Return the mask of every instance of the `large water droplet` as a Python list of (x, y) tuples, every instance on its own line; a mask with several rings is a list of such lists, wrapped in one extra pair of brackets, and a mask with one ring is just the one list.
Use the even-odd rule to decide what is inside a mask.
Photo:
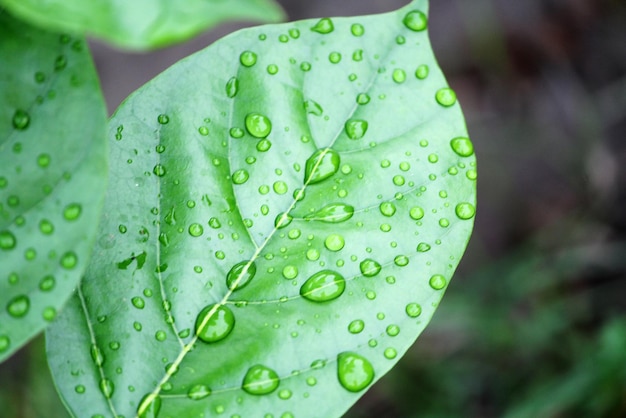
[(249, 178), (249, 174), (247, 170), (243, 169), (239, 169), (232, 174), (232, 182), (237, 185), (240, 185), (245, 183)]
[(16, 247), (17, 241), (14, 235), (14, 234), (7, 230), (3, 231), (0, 231), (0, 250), (10, 250)]
[(456, 94), (451, 88), (442, 88), (437, 91), (435, 96), (436, 100), (440, 105), (445, 107), (449, 107), (455, 104), (457, 99)]
[(381, 270), (382, 266), (376, 261), (368, 258), (362, 261), (359, 266), (361, 273), (366, 277), (373, 277), (377, 275)]
[(226, 278), (226, 282), (229, 289), (234, 290), (238, 290), (246, 286), (253, 279), (255, 275), (257, 270), (255, 262), (241, 261), (232, 267), (228, 273)]
[(340, 274), (330, 270), (322, 270), (309, 277), (300, 289), (300, 294), (305, 298), (311, 301), (318, 302), (326, 302), (338, 298), (345, 291), (345, 279)]
[(379, 209), (381, 213), (382, 214), (387, 217), (392, 217), (396, 212), (396, 206), (391, 202), (384, 202), (380, 204)]
[(312, 27), (311, 28), (312, 31), (322, 34), (328, 34), (332, 32), (333, 32), (334, 28), (333, 21), (329, 18), (322, 18)]
[(423, 12), (416, 10), (407, 13), (403, 20), (404, 25), (409, 29), (416, 32), (425, 30), (427, 28), (428, 22), (427, 16)]
[(265, 395), (274, 391), (278, 388), (280, 381), (278, 375), (274, 370), (262, 365), (258, 364), (249, 368), (242, 382), (242, 389), (248, 393), (254, 395)]
[(305, 171), (304, 182), (310, 184), (314, 184), (322, 181), (335, 174), (339, 170), (340, 162), (340, 157), (338, 153), (329, 148), (327, 149), (320, 149), (313, 153), (306, 162)]
[(368, 122), (364, 120), (353, 119), (347, 121), (345, 125), (345, 131), (349, 138), (353, 140), (357, 140), (362, 138), (366, 134), (368, 127)]
[(210, 388), (205, 385), (201, 384), (197, 384), (190, 388), (187, 394), (188, 397), (193, 400), (200, 400), (205, 398), (209, 396), (212, 392)]
[(195, 324), (195, 331), (199, 339), (205, 342), (210, 343), (217, 342), (227, 337), (233, 330), (235, 323), (235, 318), (233, 313), (227, 306), (211, 304), (205, 307), (198, 315)]
[(474, 149), (472, 144), (469, 138), (465, 137), (458, 137), (451, 140), (450, 145), (454, 152), (460, 156), (464, 157), (468, 157), (474, 154)]
[(9, 301), (6, 308), (8, 313), (13, 317), (18, 318), (24, 317), (28, 313), (30, 306), (30, 299), (25, 295), (20, 295), (15, 297)]
[(406, 305), (405, 310), (406, 313), (409, 317), (414, 318), (418, 317), (421, 313), (422, 309), (420, 305), (416, 303), (410, 303)]
[(411, 218), (415, 220), (419, 220), (423, 218), (425, 214), (424, 210), (420, 207), (413, 207), (412, 209), (411, 207), (409, 214)]
[(310, 220), (320, 221), (330, 223), (338, 223), (346, 221), (350, 219), (354, 214), (354, 206), (348, 205), (341, 203), (334, 203), (328, 205), (317, 211), (311, 214), (305, 216), (305, 219)]
[(447, 282), (446, 278), (442, 275), (438, 274), (436, 274), (431, 277), (429, 281), (429, 285), (435, 290), (440, 290), (444, 288), (446, 286)]
[(30, 117), (29, 115), (26, 111), (19, 109), (15, 111), (12, 121), (13, 127), (18, 130), (23, 130), (27, 129), (30, 123)]
[(455, 210), (455, 212), (458, 218), (463, 220), (467, 220), (473, 218), (475, 215), (475, 208), (472, 204), (465, 202), (456, 205)]
[(358, 392), (366, 388), (373, 380), (375, 375), (373, 366), (365, 357), (353, 352), (342, 352), (337, 357), (337, 374), (340, 384), (347, 390), (351, 392)]
[(248, 132), (253, 136), (257, 138), (266, 138), (270, 133), (272, 129), (272, 125), (270, 120), (265, 116), (261, 114), (257, 113), (251, 113), (246, 116), (245, 121), (245, 125)]

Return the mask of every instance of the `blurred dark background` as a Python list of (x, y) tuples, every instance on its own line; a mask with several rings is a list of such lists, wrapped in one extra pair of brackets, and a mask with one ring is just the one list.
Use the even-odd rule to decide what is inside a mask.
[[(430, 36), (437, 57), (463, 107), (479, 163), (479, 207), (474, 234), (463, 262), (432, 322), (407, 355), (346, 414), (347, 418), (453, 417), (626, 417), (626, 0), (432, 0), (430, 10)], [(146, 54), (124, 53), (92, 41), (93, 52), (110, 112), (131, 92), (183, 57), (202, 48), (243, 25), (228, 24), (200, 36), (184, 44)], [(67, 416), (53, 390), (43, 356), (42, 336), (0, 366), (0, 416), (23, 418), (63, 418)], [(328, 16), (369, 14), (393, 10), (407, 4), (409, 0), (278, 0), (286, 9), (289, 20)]]

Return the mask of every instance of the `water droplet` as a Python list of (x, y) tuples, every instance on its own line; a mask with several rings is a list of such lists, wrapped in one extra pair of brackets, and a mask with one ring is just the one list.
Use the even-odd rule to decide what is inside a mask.
[(400, 267), (403, 267), (409, 264), (409, 259), (408, 257), (403, 255), (399, 255), (394, 258), (394, 264), (395, 264)]
[(354, 36), (359, 37), (363, 35), (365, 31), (363, 25), (356, 23), (351, 25), (351, 32)]
[(341, 235), (337, 234), (330, 234), (326, 239), (324, 243), (325, 246), (328, 250), (336, 252), (341, 250), (345, 245), (345, 241), (343, 237)]
[(76, 203), (74, 203), (66, 206), (64, 210), (63, 215), (66, 220), (72, 221), (77, 219), (80, 215), (82, 211), (82, 206)]
[(387, 217), (389, 217), (393, 216), (396, 212), (396, 208), (393, 202), (384, 202), (380, 204), (379, 209), (381, 213), (382, 214)]
[(61, 256), (60, 262), (61, 266), (66, 269), (72, 269), (76, 266), (78, 262), (78, 258), (76, 254), (70, 251), (65, 253)]
[(213, 343), (225, 339), (232, 331), (235, 324), (235, 318), (233, 313), (227, 306), (211, 304), (205, 307), (198, 315), (195, 324), (195, 331), (199, 339), (208, 343)]
[(361, 262), (359, 267), (362, 274), (366, 277), (373, 277), (377, 275), (381, 271), (382, 267), (377, 261), (368, 258)]
[(311, 214), (306, 215), (304, 219), (318, 221), (329, 223), (339, 223), (344, 222), (350, 219), (354, 214), (354, 208), (353, 206), (341, 203), (334, 203), (328, 205), (317, 211)]
[(313, 248), (312, 248), (308, 250), (307, 249), (306, 256), (309, 261), (317, 261), (320, 257), (320, 253), (317, 249)]
[(40, 154), (37, 159), (37, 163), (40, 167), (44, 168), (49, 166), (50, 162), (51, 159), (49, 154), (47, 154), (43, 153), (45, 154)]
[(416, 32), (425, 30), (427, 28), (428, 22), (427, 16), (423, 12), (416, 10), (407, 13), (403, 20), (404, 25), (409, 29)]
[(406, 79), (406, 74), (404, 70), (400, 69), (395, 69), (393, 72), (392, 77), (394, 81), (395, 82), (399, 84), (404, 83), (404, 82)]
[(397, 186), (401, 186), (405, 184), (405, 178), (401, 175), (395, 175), (392, 180), (395, 185)]
[(447, 282), (444, 276), (439, 274), (436, 274), (431, 277), (429, 281), (429, 285), (435, 290), (440, 290), (444, 288), (446, 286)]
[(274, 192), (280, 195), (287, 193), (288, 189), (288, 187), (286, 183), (282, 181), (277, 181), (273, 184), (273, 188)]
[(166, 173), (166, 171), (165, 167), (160, 164), (158, 164), (154, 166), (153, 171), (154, 174), (159, 177), (163, 177)]
[(340, 62), (342, 57), (340, 53), (338, 52), (331, 52), (329, 55), (329, 61), (334, 64), (336, 64)]
[(361, 93), (357, 96), (356, 100), (359, 105), (364, 105), (369, 103), (370, 101), (370, 97), (368, 94), (364, 93)]
[(131, 300), (131, 302), (135, 308), (139, 309), (143, 309), (145, 306), (145, 302), (143, 298), (139, 297), (133, 297)]
[(20, 109), (17, 109), (14, 114), (12, 121), (13, 127), (18, 130), (23, 130), (27, 129), (30, 123), (30, 118), (29, 114), (25, 111)]
[(455, 153), (462, 157), (468, 157), (474, 154), (474, 149), (472, 144), (469, 138), (465, 137), (459, 137), (452, 139), (450, 143), (451, 147)]
[(17, 241), (13, 233), (7, 230), (3, 231), (0, 231), (0, 250), (9, 250), (13, 249), (17, 245)]
[(272, 125), (270, 120), (265, 116), (261, 114), (257, 113), (249, 113), (245, 118), (245, 125), (247, 130), (253, 137), (260, 138), (266, 138), (270, 133), (272, 129)]
[(311, 64), (307, 62), (302, 62), (300, 65), (301, 70), (307, 72), (311, 70)]
[(298, 270), (296, 266), (290, 265), (288, 265), (283, 268), (282, 273), (285, 279), (291, 280), (296, 278), (298, 274)]
[(439, 221), (439, 225), (444, 228), (447, 228), (450, 224), (449, 220), (445, 218), (441, 218)]
[(274, 64), (269, 64), (267, 68), (267, 72), (271, 75), (276, 75), (279, 70), (278, 66)]
[(231, 77), (226, 84), (225, 89), (226, 93), (229, 98), (232, 98), (236, 96), (238, 92), (239, 88), (239, 82), (237, 78), (238, 77)]
[(455, 104), (457, 99), (456, 94), (451, 88), (440, 88), (436, 93), (435, 97), (437, 102), (441, 105), (445, 107), (449, 107)]
[(425, 214), (423, 209), (420, 207), (414, 207), (410, 209), (409, 214), (411, 218), (415, 220), (419, 220), (423, 218)]
[(254, 395), (265, 395), (274, 391), (278, 388), (280, 381), (278, 375), (274, 370), (262, 365), (258, 364), (248, 369), (242, 383), (242, 389), (248, 393)]
[(317, 116), (321, 116), (323, 113), (323, 108), (316, 102), (312, 100), (306, 100), (304, 103), (304, 108), (306, 112), (307, 113), (312, 114)]
[(106, 378), (100, 379), (99, 386), (102, 393), (107, 399), (111, 398), (114, 392), (114, 385), (112, 381)]
[(358, 49), (354, 51), (352, 57), (353, 61), (358, 62), (362, 61), (363, 59), (363, 51), (362, 49)]
[(421, 313), (422, 309), (420, 305), (416, 303), (410, 303), (406, 305), (405, 310), (406, 313), (409, 317), (414, 318), (418, 317)]
[(338, 298), (345, 291), (345, 279), (340, 274), (330, 270), (322, 270), (309, 277), (300, 289), (300, 295), (309, 300), (315, 302), (326, 302)]
[(397, 351), (393, 348), (388, 348), (384, 350), (384, 354), (385, 358), (390, 359), (390, 360), (395, 358), (397, 355)]
[(338, 172), (340, 164), (340, 157), (337, 152), (329, 148), (325, 149), (320, 149), (313, 153), (306, 162), (305, 171), (304, 182), (310, 184), (319, 183)]
[(472, 204), (465, 202), (456, 205), (455, 212), (458, 218), (462, 219), (463, 220), (467, 220), (473, 218), (475, 215), (475, 208)]
[(161, 342), (165, 341), (165, 340), (167, 336), (166, 332), (161, 330), (158, 330), (155, 334), (155, 338), (156, 340)]
[(362, 138), (366, 134), (368, 127), (368, 122), (364, 120), (353, 119), (347, 121), (345, 125), (345, 131), (349, 138), (353, 140), (357, 140)]
[(243, 169), (239, 169), (232, 174), (232, 182), (237, 185), (240, 185), (246, 182), (249, 178), (249, 174), (247, 170)]
[(240, 61), (243, 66), (247, 67), (251, 67), (255, 65), (257, 61), (257, 54), (251, 51), (245, 51), (241, 53), (240, 57)]
[(417, 252), (426, 252), (430, 250), (431, 248), (432, 247), (428, 244), (424, 242), (420, 242), (422, 243), (419, 243), (416, 249)]
[(288, 30), (289, 36), (294, 39), (298, 39), (300, 36), (300, 32), (297, 28), (293, 28)]
[(347, 390), (351, 392), (358, 392), (364, 389), (373, 381), (375, 373), (372, 365), (365, 357), (353, 352), (342, 352), (337, 357), (337, 374), (340, 384)]
[(228, 273), (226, 279), (226, 283), (229, 289), (234, 290), (238, 290), (246, 286), (254, 277), (257, 271), (256, 263), (245, 260), (238, 263), (233, 266)]
[(322, 18), (312, 27), (311, 28), (312, 31), (322, 34), (328, 34), (334, 31), (334, 26), (332, 20), (328, 18)]
[(353, 334), (357, 334), (363, 331), (365, 324), (363, 320), (357, 319), (358, 320), (353, 320), (348, 326), (348, 331)]
[(187, 394), (188, 398), (192, 399), (193, 400), (200, 400), (205, 398), (211, 395), (212, 392), (210, 388), (205, 385), (201, 384), (197, 384), (199, 385), (195, 385), (190, 388)]
[(76, 385), (74, 389), (76, 393), (81, 394), (85, 393), (85, 386), (83, 385)]
[(97, 365), (96, 366), (100, 367), (104, 364), (105, 360), (104, 355), (103, 355), (101, 350), (100, 349), (96, 344), (92, 344), (90, 350), (91, 357), (93, 362)]
[(387, 335), (393, 337), (397, 336), (400, 332), (400, 327), (394, 324), (387, 326), (386, 331)]
[(2, 353), (8, 350), (9, 349), (11, 344), (10, 339), (7, 335), (0, 335), (0, 353)]
[(138, 418), (157, 418), (159, 414), (161, 407), (161, 397), (151, 393), (143, 397), (139, 405), (137, 412)]
[(16, 318), (20, 318), (25, 316), (28, 312), (30, 307), (30, 299), (25, 295), (20, 295), (15, 297), (9, 301), (6, 308), (8, 313), (12, 316)]

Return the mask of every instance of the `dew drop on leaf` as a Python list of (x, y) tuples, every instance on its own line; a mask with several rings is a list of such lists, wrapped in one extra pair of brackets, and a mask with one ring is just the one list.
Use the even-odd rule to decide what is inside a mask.
[(472, 144), (469, 138), (465, 137), (457, 137), (452, 139), (450, 143), (451, 147), (456, 154), (462, 157), (468, 157), (474, 154), (474, 149)]
[(365, 31), (363, 25), (359, 24), (360, 23), (356, 23), (351, 25), (351, 32), (353, 36), (359, 37), (363, 35)]
[(205, 385), (201, 384), (199, 384), (191, 387), (187, 393), (188, 398), (192, 399), (193, 400), (200, 400), (205, 398), (211, 395), (212, 392), (210, 388)]
[(381, 270), (381, 265), (377, 261), (368, 258), (362, 261), (359, 266), (361, 273), (366, 277), (373, 277), (377, 275)]
[(373, 380), (375, 375), (373, 366), (365, 357), (353, 352), (342, 352), (337, 357), (337, 377), (342, 387), (351, 392), (358, 392), (366, 388)]
[(345, 291), (345, 280), (343, 276), (336, 272), (329, 270), (322, 270), (310, 276), (302, 286), (300, 290), (300, 295), (309, 300), (315, 302), (326, 302), (338, 298)]
[(390, 359), (388, 360), (394, 359), (397, 355), (397, 351), (393, 348), (388, 348), (384, 350), (384, 354), (385, 358)]
[(315, 115), (316, 116), (321, 116), (323, 113), (323, 109), (320, 104), (316, 102), (313, 100), (306, 100), (304, 103), (304, 108), (306, 113)]
[(3, 231), (0, 231), (0, 250), (9, 250), (13, 249), (17, 245), (17, 241), (14, 235), (14, 234), (7, 230)]
[(199, 339), (208, 343), (215, 343), (227, 337), (233, 330), (235, 323), (235, 318), (233, 313), (227, 306), (211, 304), (205, 307), (198, 315), (195, 324), (195, 331)]
[(393, 202), (384, 202), (380, 204), (379, 209), (381, 213), (382, 214), (387, 217), (392, 217), (396, 212), (396, 208)]
[(406, 79), (406, 74), (404, 70), (400, 69), (395, 69), (393, 72), (392, 77), (394, 81), (395, 82), (399, 84), (403, 83)]
[(420, 207), (414, 207), (410, 209), (409, 214), (411, 218), (415, 220), (419, 220), (423, 218), (425, 214), (423, 209)]
[(333, 32), (334, 28), (333, 21), (329, 18), (322, 18), (312, 27), (311, 28), (312, 31), (322, 34), (328, 34), (332, 32)]
[(305, 171), (304, 182), (310, 184), (318, 183), (334, 175), (339, 170), (340, 162), (340, 157), (337, 152), (329, 148), (325, 149), (320, 149), (313, 153), (307, 160), (305, 166)]
[(76, 254), (74, 252), (70, 251), (62, 255), (60, 263), (63, 268), (68, 269), (72, 269), (76, 266), (78, 262), (78, 258)]
[(429, 76), (429, 68), (427, 65), (423, 64), (419, 66), (418, 66), (416, 70), (415, 75), (417, 79), (422, 80)]
[(356, 101), (359, 105), (364, 105), (369, 103), (370, 101), (370, 97), (368, 94), (364, 93), (361, 93), (357, 96)]
[(12, 120), (13, 127), (18, 130), (23, 130), (27, 129), (30, 123), (30, 116), (25, 110), (17, 109), (14, 114)]
[(353, 119), (347, 121), (345, 125), (345, 131), (349, 138), (353, 140), (357, 140), (362, 138), (366, 134), (368, 127), (368, 122), (364, 120), (357, 119)]
[(442, 88), (437, 91), (435, 96), (436, 100), (440, 105), (445, 107), (449, 107), (455, 104), (457, 99), (456, 94), (451, 88)]
[(242, 261), (236, 264), (231, 268), (226, 277), (226, 283), (229, 289), (234, 290), (238, 290), (244, 287), (249, 284), (256, 274), (257, 270), (255, 262), (251, 262), (247, 261)]
[(328, 223), (339, 223), (344, 222), (350, 219), (354, 214), (354, 208), (353, 206), (341, 203), (334, 203), (328, 205), (317, 211), (311, 214), (306, 215), (305, 219), (309, 220), (320, 221)]
[(427, 16), (423, 12), (415, 10), (406, 14), (403, 20), (404, 25), (409, 29), (417, 32), (425, 30), (427, 28), (428, 22)]
[(249, 174), (247, 170), (243, 169), (239, 169), (232, 174), (232, 182), (237, 185), (240, 185), (245, 183), (249, 178)]
[(164, 166), (160, 164), (158, 164), (154, 166), (153, 171), (154, 174), (159, 177), (163, 177), (166, 173), (166, 170)]
[(30, 299), (25, 295), (20, 295), (15, 297), (9, 301), (6, 307), (7, 311), (12, 317), (16, 318), (20, 318), (25, 316), (28, 312), (30, 308)]
[(103, 365), (105, 361), (105, 357), (100, 349), (96, 344), (92, 344), (90, 350), (91, 358), (95, 365), (99, 367)]
[(248, 393), (254, 395), (265, 395), (273, 392), (278, 388), (280, 381), (276, 372), (272, 369), (262, 365), (258, 364), (249, 368), (244, 377), (242, 384), (242, 389)]
[(112, 397), (112, 396), (114, 392), (114, 386), (113, 382), (109, 379), (105, 378), (102, 378), (99, 383), (99, 387), (102, 393), (107, 399)]
[(10, 339), (7, 335), (0, 335), (0, 353), (2, 353), (8, 350), (10, 347), (11, 346)]
[(270, 133), (272, 129), (272, 125), (270, 120), (265, 116), (261, 114), (257, 113), (249, 113), (245, 118), (245, 125), (247, 130), (253, 137), (260, 138), (266, 138)]
[(148, 394), (142, 398), (137, 411), (138, 418), (157, 418), (159, 414), (161, 407), (162, 402), (160, 397), (153, 394)]
[(240, 61), (243, 66), (247, 67), (251, 67), (255, 65), (257, 61), (257, 54), (251, 51), (245, 51), (241, 53), (240, 57)]
[(431, 248), (432, 247), (428, 244), (424, 242), (420, 242), (422, 243), (419, 243), (416, 249), (417, 252), (426, 252), (430, 250)]
[(444, 288), (446, 286), (447, 282), (444, 276), (439, 274), (436, 274), (431, 277), (429, 281), (429, 285), (435, 290), (440, 290)]
[(139, 297), (133, 297), (131, 300), (131, 302), (135, 308), (139, 309), (143, 309), (145, 306), (145, 302), (143, 298)]
[(65, 209), (64, 210), (63, 215), (66, 220), (72, 221), (78, 219), (82, 211), (82, 209), (81, 205), (76, 203), (72, 203), (72, 204), (67, 205)]
[(475, 215), (475, 208), (472, 204), (465, 202), (464, 203), (460, 203), (456, 205), (455, 210), (455, 212), (458, 218), (462, 220), (467, 220), (473, 218)]
[(239, 82), (237, 78), (236, 77), (232, 77), (232, 78), (228, 80), (225, 87), (226, 93), (229, 98), (232, 98), (236, 96), (238, 92), (239, 88)]
[(345, 245), (345, 241), (343, 237), (341, 235), (337, 234), (331, 234), (325, 239), (324, 244), (327, 249), (334, 252), (340, 251)]
[(406, 313), (409, 317), (414, 318), (418, 317), (421, 313), (422, 309), (420, 305), (417, 303), (410, 303), (406, 305), (405, 310)]
[(348, 331), (353, 334), (357, 334), (363, 331), (365, 324), (363, 320), (357, 319), (358, 320), (353, 320), (348, 326)]

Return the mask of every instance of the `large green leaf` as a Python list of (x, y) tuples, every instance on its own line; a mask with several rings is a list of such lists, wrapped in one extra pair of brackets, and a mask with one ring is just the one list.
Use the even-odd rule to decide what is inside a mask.
[(138, 49), (146, 49), (163, 46), (190, 38), (201, 31), (226, 21), (239, 20), (259, 20), (267, 22), (275, 22), (282, 19), (283, 13), (280, 7), (272, 0), (186, 0), (182, 1), (168, 0), (88, 0), (0, 0), (0, 4), (3, 4), (17, 15), (40, 26), (56, 30), (86, 33), (103, 39), (123, 48)]
[(427, 324), (440, 300), (469, 239), (475, 210), (475, 160), (459, 106), (436, 63), (426, 34), (426, 0), (420, 0), (397, 12), (376, 16), (308, 21), (244, 30), (179, 63), (131, 96), (110, 120), (112, 175), (101, 233), (111, 238), (97, 250), (87, 275), (68, 308), (49, 331), (48, 357), (60, 392), (76, 416), (177, 417), (223, 416), (327, 417), (340, 415), (399, 359)]
[(15, 20), (0, 10), (0, 156), (0, 360), (4, 359), (44, 328), (70, 296), (86, 267), (90, 251), (96, 236), (97, 226), (105, 191), (107, 151), (106, 142), (106, 111), (93, 65), (84, 40), (40, 31)]

